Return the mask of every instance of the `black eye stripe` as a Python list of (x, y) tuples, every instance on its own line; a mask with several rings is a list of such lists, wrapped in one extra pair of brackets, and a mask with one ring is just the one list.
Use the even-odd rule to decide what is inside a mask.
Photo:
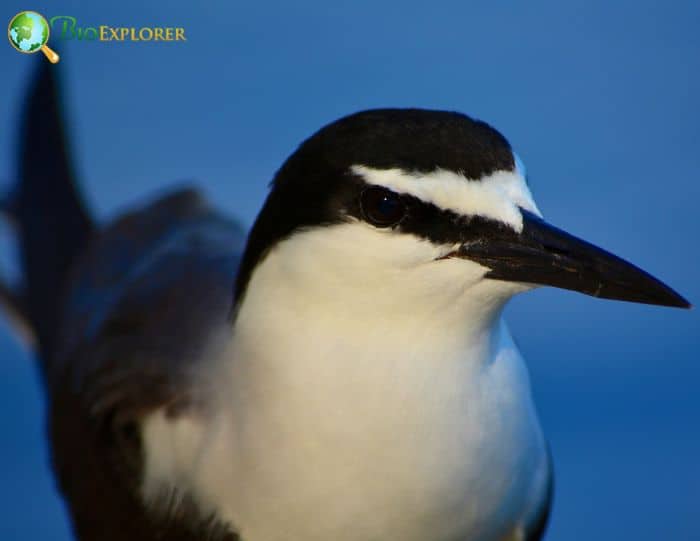
[(385, 224), (378, 227), (392, 227), (398, 232), (414, 235), (438, 244), (448, 244), (474, 241), (480, 239), (487, 239), (495, 235), (514, 234), (507, 225), (495, 220), (479, 216), (465, 216), (424, 201), (412, 195), (401, 193), (397, 193), (379, 186), (370, 185), (364, 188), (359, 199), (358, 218), (368, 221), (362, 199), (364, 194), (369, 190), (375, 189), (388, 191), (402, 203), (404, 210), (403, 214), (395, 223)]

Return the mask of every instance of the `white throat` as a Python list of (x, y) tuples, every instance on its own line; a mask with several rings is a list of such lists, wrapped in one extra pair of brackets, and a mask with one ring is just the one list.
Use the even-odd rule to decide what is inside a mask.
[[(424, 539), (438, 540), (474, 535), (507, 536), (532, 515), (532, 496), (544, 491), (545, 451), (531, 400), (527, 373), (500, 315), (505, 301), (524, 287), (483, 279), (483, 267), (459, 260), (433, 261), (427, 253), (447, 250), (413, 238), (391, 240), (393, 249), (382, 253), (375, 245), (386, 241), (362, 224), (351, 223), (298, 234), (278, 245), (255, 270), (236, 319), (232, 343), (216, 365), (216, 415), (205, 428), (188, 483), (198, 501), (235, 525), (246, 541), (293, 539), (318, 540)], [(349, 259), (338, 251), (356, 246), (356, 257)]]

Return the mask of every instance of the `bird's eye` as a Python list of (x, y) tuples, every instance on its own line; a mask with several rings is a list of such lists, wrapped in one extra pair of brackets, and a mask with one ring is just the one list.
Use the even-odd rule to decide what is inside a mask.
[(399, 195), (387, 189), (381, 187), (373, 186), (365, 189), (361, 195), (361, 206), (363, 215), (368, 222), (378, 227), (389, 227), (398, 223), (405, 216), (405, 206)]

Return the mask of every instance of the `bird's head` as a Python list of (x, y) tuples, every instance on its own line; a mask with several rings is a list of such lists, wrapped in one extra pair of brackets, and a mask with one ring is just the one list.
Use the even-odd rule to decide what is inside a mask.
[(237, 303), (247, 295), (262, 267), (266, 267), (266, 287), (284, 281), (311, 303), (329, 299), (348, 307), (356, 304), (367, 310), (391, 311), (414, 310), (418, 303), (437, 310), (465, 296), (485, 306), (501, 304), (515, 293), (539, 285), (550, 285), (604, 298), (687, 308), (688, 302), (663, 283), (624, 260), (556, 228), (544, 221), (528, 188), (524, 167), (506, 139), (489, 125), (459, 113), (411, 109), (383, 109), (357, 113), (330, 124), (305, 141), (277, 172), (268, 198), (252, 230), (236, 285)]

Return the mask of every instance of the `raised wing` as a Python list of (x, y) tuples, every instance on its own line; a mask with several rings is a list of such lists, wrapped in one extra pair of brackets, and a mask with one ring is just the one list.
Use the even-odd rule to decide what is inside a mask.
[(214, 212), (195, 191), (180, 191), (120, 219), (93, 238), (73, 268), (61, 317), (56, 349), (46, 373), (50, 399), (50, 424), (55, 469), (81, 539), (158, 539), (234, 539), (233, 534), (198, 513), (187, 501), (173, 508), (167, 522), (145, 511), (139, 494), (142, 463), (140, 439), (140, 419), (158, 407), (173, 415), (202, 404), (207, 394), (197, 386), (196, 372), (214, 330), (226, 325), (232, 297), (232, 286), (244, 241), (240, 227)]
[(181, 190), (125, 215), (107, 227), (97, 228), (83, 203), (75, 180), (65, 135), (55, 67), (40, 60), (23, 108), (16, 183), (0, 200), (0, 212), (15, 228), (19, 242), (21, 283), (11, 285), (0, 280), (0, 304), (35, 347), (46, 389), (53, 464), (78, 537), (83, 540), (234, 540), (236, 535), (196, 509), (184, 494), (165, 495), (159, 514), (145, 508), (140, 492), (142, 465), (140, 433), (142, 417), (159, 407), (172, 416), (200, 406), (206, 397), (195, 377), (213, 331), (226, 331), (235, 277), (245, 238), (239, 226), (216, 212), (194, 190)]

